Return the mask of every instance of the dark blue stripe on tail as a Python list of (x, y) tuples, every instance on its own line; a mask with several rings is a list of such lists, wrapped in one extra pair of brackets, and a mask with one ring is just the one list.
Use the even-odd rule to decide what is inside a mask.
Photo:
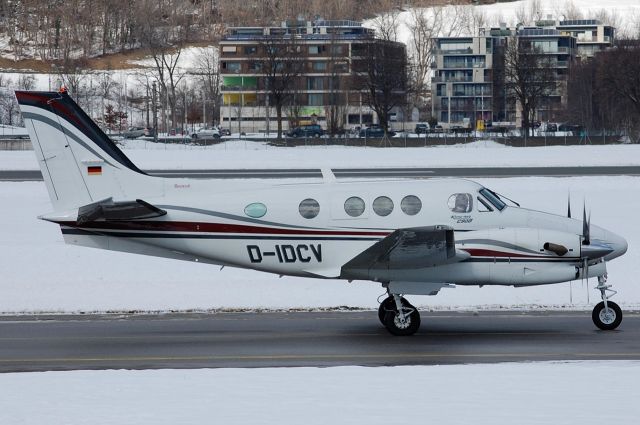
[(146, 174), (137, 167), (95, 123), (76, 103), (66, 92), (61, 93), (57, 92), (17, 91), (15, 92), (19, 105), (27, 105), (37, 107), (54, 113), (69, 122), (85, 135), (117, 162), (135, 172), (142, 174)]

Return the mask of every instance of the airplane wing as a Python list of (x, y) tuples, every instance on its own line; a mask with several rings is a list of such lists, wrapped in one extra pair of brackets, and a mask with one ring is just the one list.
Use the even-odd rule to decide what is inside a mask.
[(429, 226), (412, 228), (399, 229), (370, 247), (342, 266), (342, 276), (361, 276), (361, 272), (370, 270), (409, 269), (432, 267), (461, 261), (469, 257), (469, 254), (463, 251), (456, 251), (455, 247), (454, 232), (452, 228), (447, 226)]
[(76, 223), (80, 225), (98, 220), (113, 221), (144, 219), (159, 217), (167, 214), (167, 212), (140, 199), (133, 201), (114, 202), (112, 198), (107, 199), (83, 206), (79, 208)]

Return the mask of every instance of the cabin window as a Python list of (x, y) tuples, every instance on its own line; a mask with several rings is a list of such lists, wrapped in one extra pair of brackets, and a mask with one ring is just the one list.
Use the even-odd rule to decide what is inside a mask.
[(311, 219), (316, 217), (319, 213), (320, 209), (319, 203), (314, 199), (308, 198), (299, 203), (299, 212), (301, 216), (307, 219)]
[(373, 209), (376, 214), (380, 216), (387, 216), (393, 211), (394, 207), (393, 201), (389, 198), (385, 196), (380, 196), (375, 199), (373, 203)]
[(455, 213), (468, 213), (472, 211), (473, 207), (473, 199), (470, 193), (457, 193), (450, 196), (448, 200), (448, 206), (451, 211)]
[(361, 198), (357, 197), (350, 197), (345, 201), (344, 206), (345, 211), (349, 216), (353, 217), (357, 217), (363, 214), (365, 207), (365, 203)]
[(262, 203), (251, 203), (245, 207), (244, 211), (247, 216), (254, 218), (258, 218), (262, 217), (266, 214), (267, 210), (267, 207)]
[(401, 210), (406, 214), (411, 216), (415, 215), (419, 213), (422, 207), (421, 200), (417, 197), (413, 195), (408, 195), (403, 198), (401, 202)]

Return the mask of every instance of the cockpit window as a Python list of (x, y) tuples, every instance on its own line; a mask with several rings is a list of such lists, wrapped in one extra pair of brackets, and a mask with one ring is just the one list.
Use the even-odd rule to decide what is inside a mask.
[(502, 211), (506, 206), (506, 205), (495, 192), (492, 191), (486, 188), (484, 188), (480, 190), (480, 194), (486, 199), (494, 206), (500, 211)]
[[(490, 204), (490, 203), (480, 196), (478, 196), (477, 199), (479, 201), (478, 210), (480, 212), (490, 212), (494, 211), (494, 209)], [(484, 210), (481, 206), (480, 205), (484, 206)]]
[(471, 194), (467, 193), (457, 193), (450, 196), (448, 200), (448, 206), (451, 211), (457, 213), (468, 213), (472, 211), (473, 207), (473, 199)]

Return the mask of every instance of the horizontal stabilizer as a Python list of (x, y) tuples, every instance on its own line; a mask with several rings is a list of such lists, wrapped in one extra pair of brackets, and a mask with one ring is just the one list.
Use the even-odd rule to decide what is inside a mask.
[(166, 211), (156, 207), (140, 199), (134, 201), (114, 202), (112, 198), (110, 198), (91, 204), (83, 206), (79, 208), (76, 223), (80, 225), (100, 220), (109, 221), (117, 221), (146, 219), (166, 215)]

